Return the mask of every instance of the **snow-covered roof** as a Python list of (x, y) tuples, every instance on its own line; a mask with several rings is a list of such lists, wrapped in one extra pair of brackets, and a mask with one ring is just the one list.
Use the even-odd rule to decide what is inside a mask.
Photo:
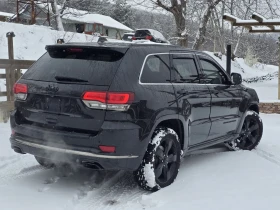
[[(97, 14), (89, 13), (88, 11), (80, 10), (74, 8), (66, 7), (63, 12), (62, 17), (62, 19), (67, 20), (69, 20), (82, 23), (95, 23), (102, 24), (107, 27), (112, 28), (118, 29), (126, 31), (133, 31), (132, 29), (119, 22), (112, 18), (108, 16)], [(41, 7), (42, 9), (46, 8), (46, 3), (39, 3), (41, 4), (37, 4), (37, 6)], [(49, 4), (49, 9), (51, 13), (52, 11), (52, 9), (50, 3)], [(59, 11), (61, 8), (61, 7), (59, 4), (58, 7)]]
[(11, 13), (1, 12), (0, 11), (0, 16), (11, 17), (15, 15)]
[[(73, 13), (69, 13), (66, 11), (64, 11), (64, 14), (62, 18), (65, 20), (69, 20), (84, 23), (95, 23), (102, 24), (107, 27), (112, 28), (118, 29), (126, 31), (133, 31), (132, 29), (119, 22), (112, 18), (108, 16), (98, 14), (94, 14), (88, 13), (84, 14), (80, 13), (80, 15), (75, 14)], [(82, 12), (84, 12), (83, 10)]]
[[(235, 19), (235, 23), (238, 24), (242, 24), (246, 23), (251, 24), (256, 24), (260, 22), (258, 21), (253, 19), (249, 20), (243, 20), (239, 18), (228, 13), (225, 13), (224, 15), (230, 18)], [(256, 13), (252, 14), (255, 15), (256, 15), (262, 18), (263, 19), (262, 23), (279, 23), (280, 21), (280, 19), (267, 19), (264, 17)]]

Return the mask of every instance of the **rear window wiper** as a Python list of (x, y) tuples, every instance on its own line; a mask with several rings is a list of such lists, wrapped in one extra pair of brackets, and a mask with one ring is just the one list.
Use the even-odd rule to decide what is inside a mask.
[(85, 81), (85, 83), (89, 81), (81, 79), (80, 79), (69, 77), (59, 76), (55, 76), (55, 78), (57, 81), (64, 82), (79, 82), (84, 83)]

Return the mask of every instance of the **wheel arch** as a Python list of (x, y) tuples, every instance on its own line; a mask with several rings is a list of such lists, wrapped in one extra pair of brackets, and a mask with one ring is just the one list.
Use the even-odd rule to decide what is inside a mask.
[(238, 132), (239, 134), (242, 128), (243, 123), (246, 117), (246, 112), (249, 111), (254, 111), (259, 114), (259, 107), (257, 103), (250, 103), (247, 107), (247, 108), (241, 118), (240, 121), (239, 125), (237, 129), (237, 134), (235, 135), (238, 135)]
[(185, 138), (186, 134), (185, 130), (186, 130), (183, 122), (181, 121), (183, 120), (178, 119), (178, 115), (177, 117), (171, 116), (169, 118), (165, 116), (165, 117), (158, 120), (157, 125), (156, 123), (151, 133), (152, 134), (153, 134), (156, 128), (161, 127), (167, 127), (173, 129), (177, 134), (178, 135), (182, 151), (184, 149), (185, 145)]
[(258, 104), (250, 104), (248, 108), (248, 110), (254, 111), (259, 114), (259, 108)]

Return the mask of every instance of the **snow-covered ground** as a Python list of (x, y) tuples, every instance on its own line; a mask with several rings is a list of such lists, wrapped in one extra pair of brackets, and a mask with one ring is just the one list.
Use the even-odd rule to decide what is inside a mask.
[[(249, 80), (256, 79), (263, 77), (265, 79), (262, 81), (249, 83), (243, 82), (244, 85), (255, 89), (257, 92), (261, 102), (280, 102), (278, 99), (278, 66), (268, 65), (263, 64), (259, 63), (255, 65), (252, 67), (248, 66), (242, 58), (236, 58), (236, 60), (232, 62), (232, 72), (240, 73), (241, 74), (243, 79)], [(213, 55), (215, 54), (211, 52), (206, 52), (210, 55), (225, 69), (226, 69), (226, 56), (222, 56), (222, 60), (217, 57)]]
[(158, 209), (162, 210), (179, 209), (202, 210), (202, 209), (213, 210), (225, 209), (234, 210), (279, 210), (280, 206), (279, 200), (280, 178), (280, 142), (278, 141), (280, 120), (279, 115), (269, 115), (261, 114), (264, 124), (264, 133), (263, 138), (257, 150), (252, 151), (228, 152), (217, 152), (206, 154), (199, 154), (184, 158), (181, 165), (178, 177), (172, 185), (155, 193), (149, 193), (142, 190), (136, 185), (130, 172), (99, 172), (84, 168), (78, 168), (74, 171), (67, 172), (53, 169), (46, 170), (40, 167), (31, 155), (20, 155), (15, 153), (10, 149), (9, 138), (10, 131), (9, 124), (0, 124), (0, 209), (25, 210), (47, 210), (51, 209), (56, 210), (65, 209), (69, 210), (106, 209), (136, 210), (149, 209)]

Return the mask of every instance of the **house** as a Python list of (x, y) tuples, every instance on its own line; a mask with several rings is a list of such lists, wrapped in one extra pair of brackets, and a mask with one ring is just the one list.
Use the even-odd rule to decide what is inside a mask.
[[(97, 14), (89, 13), (88, 11), (78, 10), (70, 7), (66, 7), (63, 11), (61, 17), (62, 17), (62, 21), (65, 31), (89, 34), (96, 35), (101, 35), (116, 39), (121, 39), (124, 33), (133, 31), (132, 29), (119, 22), (112, 18), (108, 16)], [(49, 4), (45, 3), (36, 3), (35, 6), (35, 14), (37, 10), (37, 12), (35, 24), (40, 25), (44, 25), (48, 26), (47, 16), (54, 17), (50, 3)], [(19, 12), (19, 19), (21, 23), (26, 24), (31, 24), (30, 5), (25, 5), (23, 9)], [(55, 22), (52, 17), (50, 20), (51, 27), (55, 28)], [(15, 15), (12, 20), (12, 21), (16, 22), (17, 18)], [(61, 9), (59, 5), (58, 7), (59, 11)]]
[(121, 39), (124, 33), (133, 31), (132, 29), (119, 22), (112, 18), (108, 16), (97, 14), (87, 13), (89, 12), (74, 9), (72, 8), (66, 8), (63, 13), (62, 18), (62, 20), (65, 30), (74, 32), (75, 31), (79, 33), (94, 34), (98, 34), (112, 38)]
[(11, 13), (1, 12), (0, 13), (0, 22), (5, 22), (10, 18), (14, 16), (15, 15)]

